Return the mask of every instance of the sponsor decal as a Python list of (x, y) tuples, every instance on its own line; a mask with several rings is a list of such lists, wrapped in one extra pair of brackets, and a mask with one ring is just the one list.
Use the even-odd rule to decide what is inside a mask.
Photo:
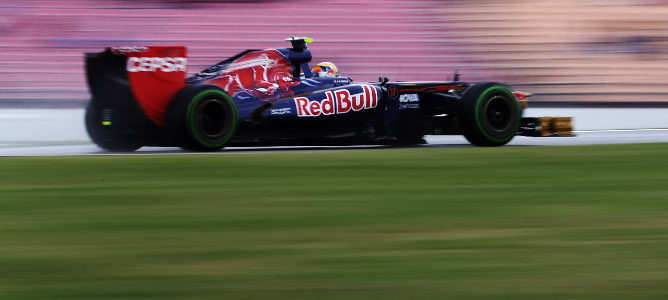
[(396, 98), (398, 94), (398, 87), (396, 86), (390, 86), (388, 90), (388, 94), (391, 99), (396, 99)]
[(399, 110), (410, 109), (417, 109), (420, 107), (418, 94), (403, 94), (399, 96)]
[(111, 53), (115, 54), (120, 55), (128, 53), (135, 53), (146, 52), (150, 49), (149, 48), (145, 46), (123, 46), (119, 47), (109, 47)]
[(153, 72), (157, 71), (166, 72), (186, 72), (187, 59), (184, 57), (128, 57), (127, 64), (127, 72)]
[(290, 114), (292, 111), (290, 107), (288, 107), (284, 108), (272, 109), (270, 111), (270, 115), (281, 115)]
[(298, 117), (314, 117), (324, 115), (344, 114), (353, 111), (359, 111), (365, 109), (375, 108), (378, 103), (378, 96), (375, 88), (367, 85), (362, 85), (363, 91), (357, 94), (350, 94), (349, 90), (343, 89), (325, 92), (327, 98), (320, 101), (312, 101), (305, 97), (300, 97), (294, 98), (295, 105), (297, 110)]
[(419, 107), (419, 103), (413, 103), (409, 104), (400, 104), (399, 108), (400, 110), (409, 109), (418, 109)]
[(399, 101), (401, 103), (408, 103), (419, 102), (419, 98), (417, 94), (402, 94), (401, 96), (400, 94)]

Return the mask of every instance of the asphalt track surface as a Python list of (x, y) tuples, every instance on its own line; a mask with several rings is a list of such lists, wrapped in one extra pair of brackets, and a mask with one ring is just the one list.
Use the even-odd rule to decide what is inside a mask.
[[(150, 154), (181, 154), (192, 153), (176, 148), (154, 147), (143, 147), (137, 151), (128, 153), (108, 152), (96, 146), (89, 140), (83, 125), (83, 109), (57, 109), (53, 110), (27, 109), (0, 109), (0, 156), (51, 156), (129, 154), (135, 155)], [(529, 116), (573, 116), (576, 130), (574, 136), (560, 137), (516, 137), (505, 147), (522, 146), (536, 146), (555, 145), (559, 146), (634, 143), (668, 143), (668, 109), (582, 109), (578, 110), (568, 109), (528, 110)], [(396, 149), (398, 147), (382, 146), (312, 146), (292, 147), (283, 146), (279, 147), (227, 147), (217, 154), (290, 151), (328, 151)], [(417, 148), (444, 147), (473, 147), (461, 136), (426, 136), (428, 144), (413, 147)], [(606, 128), (623, 128), (616, 130), (610, 130)]]
[[(573, 136), (536, 137), (527, 137), (519, 136), (514, 138), (506, 147), (529, 146), (550, 146), (585, 145), (635, 143), (668, 143), (668, 129), (638, 129), (632, 130), (577, 131)], [(0, 156), (60, 156), (83, 155), (140, 155), (193, 154), (180, 148), (164, 147), (143, 147), (136, 151), (124, 153), (106, 151), (91, 143), (79, 144), (59, 144), (55, 142), (46, 142), (44, 143), (30, 143), (4, 144), (0, 145)], [(215, 153), (219, 154), (246, 153), (297, 151), (336, 151), (396, 149), (400, 147), (374, 145), (368, 146), (292, 146), (270, 147), (229, 147)], [(428, 144), (410, 147), (415, 149), (422, 148), (443, 147), (447, 148), (462, 147), (473, 147), (461, 136), (426, 136)]]

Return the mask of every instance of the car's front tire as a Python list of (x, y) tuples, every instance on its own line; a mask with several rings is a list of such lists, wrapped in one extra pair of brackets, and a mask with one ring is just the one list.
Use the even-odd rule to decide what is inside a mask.
[(482, 82), (474, 85), (467, 89), (461, 100), (461, 109), (460, 116), (463, 133), (467, 140), (473, 144), (479, 146), (499, 146), (504, 145), (510, 141), (515, 135), (520, 126), (522, 112), (519, 103), (512, 92), (507, 86), (494, 82)]
[(238, 115), (235, 103), (231, 97), (219, 87), (212, 85), (192, 85), (184, 88), (175, 95), (170, 104), (167, 114), (167, 124), (169, 132), (182, 148), (194, 151), (214, 151), (222, 149), (235, 134), (238, 124)]

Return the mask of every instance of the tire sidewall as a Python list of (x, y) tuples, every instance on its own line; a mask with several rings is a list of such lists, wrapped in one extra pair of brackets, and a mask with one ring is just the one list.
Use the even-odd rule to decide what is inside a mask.
[(85, 111), (84, 121), (88, 135), (93, 142), (101, 148), (114, 152), (130, 152), (136, 150), (142, 146), (127, 136), (123, 134), (121, 130), (112, 130), (102, 125), (102, 108), (95, 104), (95, 100), (91, 99), (87, 105)]
[(487, 139), (496, 143), (506, 143), (514, 137), (519, 127), (521, 122), (517, 121), (515, 125), (511, 124), (508, 129), (498, 133), (498, 135), (493, 133), (491, 128), (487, 128), (485, 123), (482, 119), (485, 114), (485, 107), (487, 103), (491, 101), (494, 97), (499, 95), (504, 97), (504, 102), (511, 102), (509, 103), (512, 118), (518, 120), (521, 118), (521, 109), (511, 90), (507, 87), (502, 85), (494, 85), (484, 90), (477, 99), (474, 110), (474, 119), (479, 132)]
[[(519, 129), (522, 111), (520, 106), (514, 95), (508, 86), (495, 82), (481, 82), (472, 86), (466, 91), (461, 100), (462, 102), (460, 115), (462, 119), (462, 128), (464, 136), (474, 145), (483, 146), (500, 146), (509, 142), (515, 135)], [(486, 127), (482, 119), (485, 115), (485, 104), (489, 102), (496, 96), (503, 96), (505, 101), (509, 106), (511, 117), (509, 128), (499, 133), (495, 133), (493, 128)]]
[[(217, 86), (211, 85), (194, 85), (186, 87), (175, 95), (168, 111), (168, 117), (167, 121), (170, 134), (175, 138), (177, 143), (184, 148), (192, 150), (203, 151), (208, 151), (217, 150), (225, 146), (236, 132), (238, 125), (238, 114), (236, 106), (233, 100), (227, 93)], [(210, 138), (198, 130), (196, 123), (196, 113), (199, 106), (205, 101), (210, 99), (214, 99), (219, 102), (224, 108), (225, 125), (223, 134), (214, 138)]]
[[(208, 148), (215, 148), (224, 146), (232, 137), (236, 130), (238, 117), (236, 107), (231, 97), (221, 90), (217, 89), (205, 89), (194, 96), (188, 105), (185, 118), (186, 126), (189, 135), (199, 144)], [(226, 107), (225, 112), (225, 128), (230, 128), (222, 137), (214, 139), (209, 139), (205, 137), (198, 131), (195, 120), (195, 114), (199, 106), (204, 100), (211, 99), (211, 96), (224, 103)]]

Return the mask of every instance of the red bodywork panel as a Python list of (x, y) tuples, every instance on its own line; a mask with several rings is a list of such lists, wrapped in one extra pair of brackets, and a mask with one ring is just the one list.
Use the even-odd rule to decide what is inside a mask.
[(185, 47), (150, 47), (139, 46), (135, 47), (109, 47), (109, 51), (115, 54), (128, 56), (126, 68), (131, 90), (138, 104), (146, 114), (156, 125), (161, 126), (165, 125), (165, 115), (170, 101), (177, 92), (186, 86), (186, 72), (187, 60)]
[[(178, 91), (186, 86), (186, 72), (187, 60), (185, 47), (159, 47), (133, 46), (129, 47), (108, 47), (109, 51), (117, 55), (122, 55), (127, 57), (126, 71), (132, 93), (137, 102), (149, 119), (159, 126), (165, 125), (165, 117), (170, 101)], [(246, 92), (262, 100), (274, 100), (294, 94), (291, 88), (301, 82), (293, 77), (293, 68), (288, 59), (275, 49), (270, 49), (259, 51), (251, 52), (233, 61), (216, 77), (202, 82), (220, 87), (233, 97), (240, 92)]]

